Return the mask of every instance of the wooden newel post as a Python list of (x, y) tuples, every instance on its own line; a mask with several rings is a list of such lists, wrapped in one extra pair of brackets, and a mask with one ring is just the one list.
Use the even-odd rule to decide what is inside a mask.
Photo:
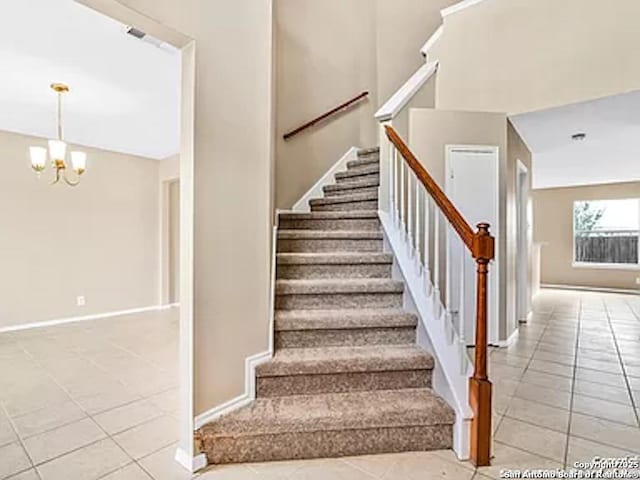
[(487, 369), (487, 315), (488, 287), (487, 280), (489, 263), (494, 257), (494, 239), (489, 232), (489, 224), (483, 223), (477, 225), (478, 230), (474, 235), (472, 252), (477, 264), (477, 310), (475, 344), (475, 361), (474, 372), (469, 384), (469, 400), (474, 416), (471, 427), (471, 459), (475, 466), (490, 466), (492, 430), (492, 408), (491, 404), (492, 396), (492, 385), (488, 378)]

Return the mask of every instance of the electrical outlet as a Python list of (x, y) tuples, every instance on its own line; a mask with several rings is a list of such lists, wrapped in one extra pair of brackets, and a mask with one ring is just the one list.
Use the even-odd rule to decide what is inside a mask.
[(84, 306), (86, 302), (85, 301), (85, 297), (83, 296), (78, 296), (77, 299), (77, 306)]

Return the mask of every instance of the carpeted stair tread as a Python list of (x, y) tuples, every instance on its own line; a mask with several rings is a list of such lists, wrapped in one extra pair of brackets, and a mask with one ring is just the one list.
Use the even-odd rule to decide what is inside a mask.
[(383, 238), (382, 232), (378, 231), (356, 230), (280, 230), (278, 233), (278, 238), (283, 239), (356, 239), (379, 240)]
[(391, 254), (375, 252), (328, 252), (310, 253), (305, 252), (301, 253), (277, 253), (277, 265), (344, 265), (367, 264), (392, 264), (394, 258)]
[(280, 220), (347, 220), (352, 219), (356, 220), (365, 219), (378, 219), (378, 212), (374, 210), (356, 210), (354, 211), (332, 211), (298, 212), (289, 212), (280, 214)]
[(348, 181), (353, 181), (359, 177), (370, 175), (379, 175), (379, 166), (374, 164), (370, 166), (357, 169), (342, 171), (335, 174), (335, 180), (348, 179), (353, 179)]
[(200, 436), (225, 436), (234, 437), (264, 435), (291, 432), (304, 432), (421, 426), (451, 425), (455, 420), (453, 410), (429, 388), (411, 389), (324, 394), (261, 398), (202, 427), (200, 431)]
[(365, 179), (348, 182), (344, 182), (339, 184), (333, 184), (322, 187), (325, 194), (328, 192), (341, 192), (346, 190), (365, 189), (363, 188), (379, 187), (379, 180), (376, 178), (365, 178)]
[(337, 196), (333, 196), (315, 199), (310, 200), (311, 207), (323, 205), (339, 204), (348, 203), (362, 202), (377, 201), (378, 197), (377, 192), (370, 192), (366, 193), (359, 193)]
[(307, 279), (277, 280), (275, 287), (276, 295), (332, 294), (347, 293), (402, 293), (404, 290), (404, 282), (389, 279), (367, 278), (359, 278), (353, 279), (350, 278), (346, 279)]
[(343, 373), (424, 370), (432, 369), (434, 364), (432, 356), (415, 345), (375, 345), (373, 346), (350, 346), (307, 348), (286, 348), (278, 350), (270, 360), (256, 367), (256, 374), (258, 378), (269, 376), (278, 376)]
[(370, 155), (366, 156), (362, 156), (357, 159), (348, 161), (347, 164), (347, 169), (356, 168), (362, 167), (368, 165), (374, 165), (374, 164), (379, 166), (379, 159), (377, 155)]
[(363, 328), (417, 326), (417, 317), (413, 314), (408, 313), (401, 309), (366, 309), (355, 309), (334, 310), (279, 310), (275, 312), (275, 326), (277, 331), (315, 329), (340, 329)]
[(321, 329), (342, 330), (358, 328), (385, 328), (416, 327), (418, 318), (413, 314), (408, 313), (401, 309), (368, 309), (323, 310), (277, 310), (274, 317), (276, 331), (316, 330)]
[(360, 156), (365, 156), (375, 154), (379, 154), (380, 150), (380, 147), (371, 147), (369, 148), (362, 148), (358, 150), (357, 154), (360, 158)]

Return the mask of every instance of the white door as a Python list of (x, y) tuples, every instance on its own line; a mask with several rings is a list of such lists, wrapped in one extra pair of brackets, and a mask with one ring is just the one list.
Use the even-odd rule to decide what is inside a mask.
[(516, 314), (515, 325), (510, 326), (508, 331), (513, 332), (518, 326), (518, 322), (526, 322), (530, 308), (530, 300), (531, 296), (530, 289), (530, 247), (532, 236), (532, 227), (530, 205), (529, 199), (530, 195), (529, 188), (529, 174), (528, 169), (518, 159), (516, 171), (516, 186), (517, 244), (517, 262), (516, 273), (517, 277), (516, 288)]
[[(497, 343), (499, 330), (498, 285), (498, 241), (499, 159), (498, 146), (448, 146), (446, 148), (446, 174), (445, 191), (456, 207), (475, 231), (478, 223), (485, 222), (490, 224), (490, 232), (496, 239), (496, 257), (489, 267), (488, 336), (490, 343)], [(476, 265), (468, 250), (463, 249), (457, 234), (450, 227), (447, 232), (447, 300), (451, 306), (452, 316), (458, 330), (468, 346), (475, 344), (476, 298)]]

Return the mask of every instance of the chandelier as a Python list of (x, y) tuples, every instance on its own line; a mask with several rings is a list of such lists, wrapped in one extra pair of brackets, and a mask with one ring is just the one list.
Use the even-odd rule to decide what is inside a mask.
[(67, 170), (68, 164), (66, 160), (67, 144), (63, 139), (62, 130), (62, 96), (69, 91), (69, 87), (61, 83), (53, 83), (50, 87), (57, 95), (57, 122), (56, 129), (57, 135), (56, 139), (48, 140), (48, 149), (41, 146), (30, 146), (29, 151), (32, 169), (40, 176), (41, 172), (46, 169), (47, 153), (52, 163), (52, 166), (55, 170), (55, 177), (52, 184), (57, 184), (62, 180), (70, 186), (76, 186), (80, 181), (80, 177), (84, 172), (86, 168), (86, 153), (81, 151), (70, 151), (70, 159), (71, 167), (75, 173), (76, 179), (70, 179), (67, 175)]

